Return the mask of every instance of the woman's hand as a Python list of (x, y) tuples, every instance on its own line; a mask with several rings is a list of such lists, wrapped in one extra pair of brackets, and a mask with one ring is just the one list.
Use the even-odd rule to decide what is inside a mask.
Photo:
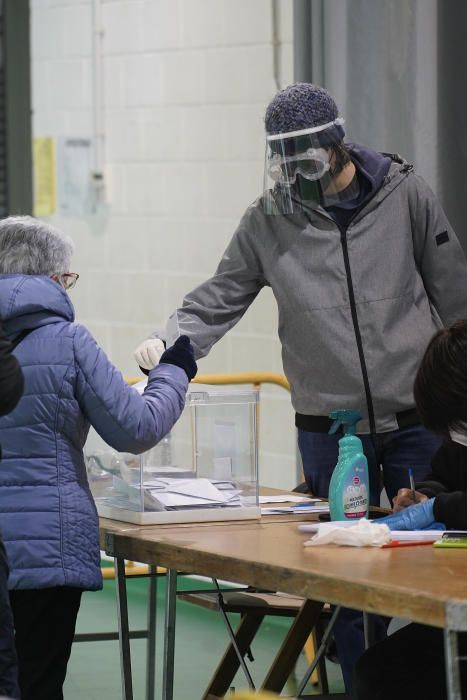
[(408, 488), (403, 488), (398, 491), (397, 495), (393, 499), (393, 510), (395, 513), (400, 511), (417, 503), (421, 503), (428, 500), (428, 496), (420, 492), (415, 491), (415, 499), (414, 501), (412, 489)]
[(404, 509), (399, 513), (378, 519), (378, 524), (386, 524), (390, 530), (408, 530), (431, 529), (446, 529), (445, 525), (435, 521), (434, 512), (434, 504), (435, 498), (428, 499), (426, 496), (423, 502), (414, 503), (412, 498), (412, 505)]

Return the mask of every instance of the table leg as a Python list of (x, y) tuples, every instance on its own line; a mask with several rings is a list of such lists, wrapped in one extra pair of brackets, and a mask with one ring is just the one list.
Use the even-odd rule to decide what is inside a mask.
[(445, 628), (444, 633), (445, 663), (446, 668), (447, 694), (448, 700), (462, 700), (462, 695), (460, 681), (459, 659), (458, 648), (458, 635), (457, 631), (451, 629)]
[(131, 661), (127, 597), (125, 573), (125, 559), (114, 558), (114, 564), (116, 575), (116, 584), (117, 606), (118, 624), (120, 655), (122, 691), (122, 700), (133, 700)]
[(247, 665), (244, 659), (244, 653), (242, 653), (236, 642), (236, 637), (225, 609), (224, 600), (217, 579), (213, 579), (213, 582), (216, 587), (218, 594), (218, 601), (219, 611), (222, 616), (234, 650), (237, 656), (240, 666), (241, 666), (248, 683), (250, 689), (255, 690), (255, 686)]
[(155, 696), (155, 679), (156, 657), (156, 626), (157, 604), (157, 566), (149, 566), (148, 590), (147, 629), (148, 634), (147, 641), (146, 689), (146, 700), (154, 700)]
[(264, 618), (264, 615), (254, 615), (246, 613), (242, 618), (238, 627), (235, 633), (235, 640), (236, 650), (232, 642), (231, 642), (217, 668), (203, 696), (202, 700), (209, 700), (209, 698), (222, 698), (227, 694), (234, 678), (240, 666), (240, 661), (237, 652), (238, 649), (242, 656), (245, 656)]
[(375, 615), (365, 612), (363, 612), (364, 635), (364, 639), (365, 649), (367, 649), (374, 645), (376, 641), (375, 622)]
[[(325, 652), (329, 637), (333, 629), (342, 606), (336, 606), (332, 614), (331, 618), (321, 639), (321, 643), (319, 649), (316, 650), (314, 659), (308, 668), (304, 676), (297, 686), (296, 693), (296, 697), (300, 697), (304, 691), (307, 684), (314, 670)], [(321, 608), (315, 608), (314, 613), (314, 619), (313, 626), (317, 624), (318, 617), (324, 603), (320, 603)], [(314, 601), (307, 601), (307, 603), (311, 603)], [(318, 605), (316, 601), (314, 605)]]
[(174, 668), (175, 640), (176, 606), (177, 570), (172, 569), (168, 569), (166, 577), (167, 586), (166, 591), (165, 628), (164, 641), (163, 683), (162, 692), (162, 696), (163, 700), (173, 700)]

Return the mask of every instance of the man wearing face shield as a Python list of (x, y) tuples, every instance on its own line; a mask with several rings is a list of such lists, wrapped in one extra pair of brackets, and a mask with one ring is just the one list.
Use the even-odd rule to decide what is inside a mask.
[(355, 168), (349, 154), (342, 142), (344, 134), (343, 128), (344, 120), (339, 117), (328, 123), (306, 129), (301, 129), (286, 133), (267, 135), (264, 198), (265, 212), (282, 215), (291, 214), (307, 207), (321, 206), (327, 210), (335, 208), (354, 209), (365, 192), (361, 192)]
[[(284, 371), (290, 383), (305, 478), (312, 493), (325, 498), (337, 459), (339, 435), (328, 435), (331, 411), (342, 408), (357, 409), (364, 415), (357, 428), (369, 463), (371, 504), (379, 504), (382, 479), (390, 500), (407, 484), (407, 467), (411, 467), (417, 481), (424, 478), (440, 441), (419, 423), (412, 390), (415, 373), (427, 343), (437, 329), (467, 315), (467, 287), (453, 285), (453, 280), (467, 279), (467, 263), (460, 245), (435, 196), (411, 164), (399, 156), (378, 153), (364, 146), (344, 142), (344, 122), (330, 93), (318, 86), (298, 82), (277, 93), (265, 111), (266, 145), (264, 192), (246, 211), (213, 276), (186, 295), (175, 316), (181, 333), (190, 336), (197, 358), (207, 355), (214, 344), (239, 321), (263, 287), (270, 286), (277, 302)], [(350, 688), (353, 663), (364, 646), (352, 641), (340, 655), (347, 687)], [(144, 359), (160, 341), (155, 338), (144, 341), (134, 353), (138, 364), (144, 368)]]

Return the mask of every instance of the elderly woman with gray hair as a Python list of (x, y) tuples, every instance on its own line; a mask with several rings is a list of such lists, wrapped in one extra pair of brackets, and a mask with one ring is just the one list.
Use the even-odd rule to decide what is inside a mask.
[(197, 373), (189, 340), (183, 336), (162, 355), (159, 365), (149, 372), (147, 387), (143, 395), (128, 386), (88, 331), (74, 320), (74, 309), (66, 291), (77, 282), (78, 275), (70, 271), (73, 247), (70, 239), (49, 225), (31, 217), (10, 217), (0, 221), (0, 316), (24, 375), (24, 395), (13, 412), (0, 418), (0, 438), (3, 449), (3, 461), (0, 467), (0, 528), (4, 536), (10, 564), (9, 590), (15, 625), (22, 700), (58, 700), (64, 697), (62, 690), (82, 592), (102, 588), (97, 515), (86, 477), (83, 449), (90, 423), (110, 446), (120, 451), (139, 453), (155, 445), (170, 429), (182, 412), (189, 380)]

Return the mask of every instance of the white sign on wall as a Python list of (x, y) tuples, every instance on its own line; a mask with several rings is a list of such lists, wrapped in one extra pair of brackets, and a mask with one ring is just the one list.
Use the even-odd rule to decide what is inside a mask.
[(91, 138), (71, 137), (65, 137), (58, 140), (57, 159), (58, 193), (58, 206), (60, 214), (71, 216), (80, 216), (93, 213), (95, 206), (95, 198), (91, 175), (93, 167), (93, 144)]

